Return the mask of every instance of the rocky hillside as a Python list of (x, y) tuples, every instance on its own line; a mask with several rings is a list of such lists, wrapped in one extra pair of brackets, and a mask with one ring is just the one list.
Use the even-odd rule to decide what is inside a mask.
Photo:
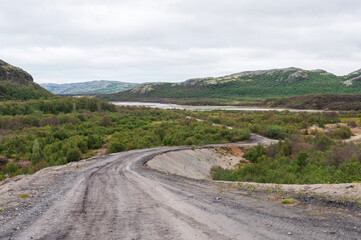
[(353, 72), (344, 77), (345, 81), (343, 82), (346, 86), (350, 86), (355, 82), (360, 82), (361, 80), (361, 69), (358, 70)]
[(31, 75), (20, 68), (11, 65), (1, 60), (0, 61), (0, 100), (18, 100), (37, 99), (41, 97), (45, 97), (46, 98), (52, 96), (52, 94), (37, 84), (33, 82), (33, 79)]
[(115, 81), (99, 80), (97, 81), (92, 81), (75, 83), (61, 84), (49, 83), (41, 84), (42, 87), (55, 94), (105, 94), (114, 93), (127, 90), (139, 85), (135, 83), (130, 83)]
[(337, 94), (361, 94), (361, 70), (357, 71), (345, 76), (337, 76), (322, 70), (305, 70), (292, 67), (290, 68), (242, 72), (220, 77), (213, 77), (192, 79), (178, 83), (144, 83), (132, 89), (119, 93), (99, 97), (111, 100), (137, 100), (178, 99), (258, 99), (274, 97), (289, 97), (308, 94), (322, 93)]

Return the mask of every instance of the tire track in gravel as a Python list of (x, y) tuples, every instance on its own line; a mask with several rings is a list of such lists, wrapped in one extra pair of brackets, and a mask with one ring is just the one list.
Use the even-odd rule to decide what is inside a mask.
[[(137, 150), (110, 155), (95, 164), (80, 172), (73, 182), (69, 191), (60, 199), (48, 208), (46, 212), (24, 230), (19, 231), (13, 235), (13, 239), (187, 239), (321, 239), (356, 239), (360, 236), (361, 222), (340, 222), (332, 219), (321, 221), (310, 217), (303, 211), (298, 211), (269, 202), (253, 198), (236, 190), (225, 193), (220, 193), (220, 184), (209, 181), (189, 179), (156, 171), (143, 167), (144, 163), (156, 155), (170, 151), (175, 151), (190, 148), (184, 147), (161, 147), (157, 148)], [(258, 135), (253, 135), (251, 141), (240, 145), (245, 146), (261, 143), (265, 144), (270, 142)], [(357, 226), (356, 230), (348, 229), (346, 225)]]

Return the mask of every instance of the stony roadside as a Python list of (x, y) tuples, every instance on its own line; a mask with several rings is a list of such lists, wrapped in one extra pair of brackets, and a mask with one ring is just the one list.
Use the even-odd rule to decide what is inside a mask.
[(98, 157), (70, 163), (66, 165), (46, 168), (39, 171), (32, 175), (20, 175), (0, 182), (0, 236), (6, 236), (6, 230), (9, 231), (9, 229), (17, 231), (27, 228), (27, 226), (44, 213), (46, 209), (63, 196), (72, 185), (71, 182), (77, 175), (81, 171), (85, 168), (93, 164), (103, 157)]
[[(353, 218), (361, 218), (361, 183), (325, 184), (309, 184), (305, 185), (291, 184), (282, 184), (243, 182), (210, 181), (214, 184), (218, 185), (221, 193), (225, 194), (236, 191), (256, 198), (265, 200), (289, 207), (308, 209), (310, 215), (325, 216), (332, 216), (339, 218), (346, 216)], [(184, 150), (173, 152), (169, 152), (158, 155), (146, 163), (147, 167), (158, 171), (194, 179), (200, 179), (208, 180), (211, 178), (210, 173), (212, 167), (217, 166), (221, 166), (224, 168), (233, 168), (235, 165), (235, 161), (242, 159), (242, 155), (237, 154), (236, 156), (230, 155), (225, 156), (219, 153), (216, 147), (206, 149)]]

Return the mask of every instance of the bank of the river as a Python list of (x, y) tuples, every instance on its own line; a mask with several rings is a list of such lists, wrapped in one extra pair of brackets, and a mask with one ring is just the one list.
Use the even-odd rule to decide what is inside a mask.
[(275, 108), (269, 108), (251, 107), (229, 106), (200, 106), (186, 105), (182, 105), (167, 103), (144, 102), (111, 102), (114, 104), (120, 106), (129, 106), (146, 107), (164, 109), (175, 109), (195, 111), (251, 111), (279, 111), (302, 112), (323, 112), (323, 110), (298, 109)]

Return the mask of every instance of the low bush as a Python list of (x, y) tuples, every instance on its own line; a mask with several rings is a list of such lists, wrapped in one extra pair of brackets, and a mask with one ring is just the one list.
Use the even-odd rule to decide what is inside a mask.
[(256, 163), (258, 162), (258, 158), (263, 156), (266, 155), (267, 152), (263, 145), (258, 145), (248, 150), (245, 154), (245, 158), (249, 160), (254, 163)]
[(81, 153), (79, 149), (78, 148), (74, 148), (69, 150), (66, 156), (67, 162), (72, 162), (79, 161), (81, 158)]
[(353, 135), (349, 127), (347, 127), (343, 126), (343, 127), (335, 129), (331, 134), (333, 138), (338, 139), (347, 139), (351, 137)]
[(6, 168), (5, 168), (7, 173), (11, 174), (15, 174), (17, 172), (18, 168), (19, 168), (17, 164), (13, 162), (10, 162), (6, 164)]
[(4, 180), (6, 178), (3, 172), (1, 170), (0, 172), (0, 181)]
[[(289, 141), (282, 141), (265, 149), (261, 146), (256, 146), (248, 150), (244, 155), (254, 163), (232, 170), (228, 170), (220, 168), (212, 168), (212, 177), (216, 180), (241, 181), (248, 181), (264, 183), (293, 184), (307, 184), (330, 183), (344, 183), (361, 181), (361, 147), (351, 143), (334, 144), (327, 136), (323, 135), (312, 139), (308, 139), (312, 148), (307, 152), (301, 150), (301, 148), (293, 147), (290, 148)], [(342, 152), (348, 153), (343, 156)], [(297, 141), (292, 143), (297, 145)], [(296, 155), (295, 159), (291, 158)]]
[(264, 133), (264, 135), (270, 138), (275, 139), (284, 139), (286, 135), (286, 132), (281, 126), (275, 125), (267, 127), (267, 128)]

